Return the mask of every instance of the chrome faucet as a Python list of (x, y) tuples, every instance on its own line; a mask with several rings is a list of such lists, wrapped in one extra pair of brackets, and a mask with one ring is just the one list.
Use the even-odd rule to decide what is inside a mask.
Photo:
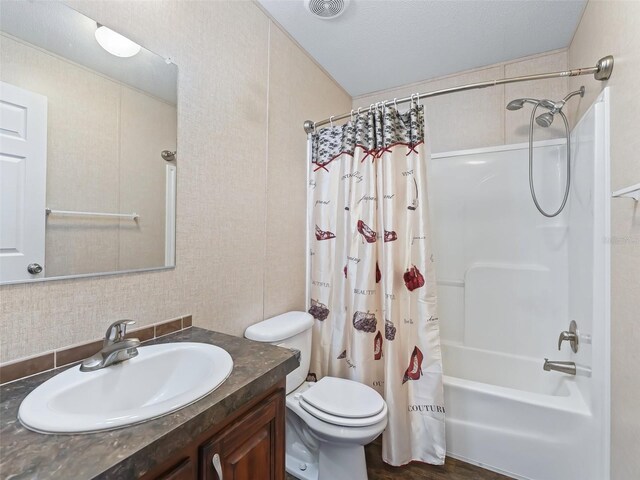
[(572, 375), (576, 375), (576, 366), (574, 362), (568, 361), (549, 361), (546, 357), (543, 367), (544, 371), (552, 371), (552, 370)]
[(95, 371), (132, 358), (138, 355), (137, 347), (141, 344), (137, 338), (125, 338), (127, 325), (135, 324), (135, 321), (129, 320), (120, 320), (110, 325), (107, 330), (105, 336), (102, 349), (94, 355), (84, 360), (80, 367), (80, 371), (85, 372)]

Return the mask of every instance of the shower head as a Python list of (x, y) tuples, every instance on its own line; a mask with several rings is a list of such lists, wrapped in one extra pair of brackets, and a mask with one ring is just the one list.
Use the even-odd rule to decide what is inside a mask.
[(529, 103), (536, 104), (540, 101), (530, 98), (519, 98), (521, 99), (516, 99), (509, 102), (506, 107), (507, 110), (513, 111), (521, 109), (524, 105), (525, 103)]
[(552, 100), (546, 99), (539, 100), (532, 98), (521, 98), (512, 100), (506, 105), (506, 109), (512, 111), (522, 109), (525, 103), (529, 103), (548, 109), (551, 115), (543, 114), (537, 118), (538, 124), (544, 127), (548, 127), (553, 122), (553, 115), (561, 111), (567, 101), (572, 97), (576, 95), (584, 96), (585, 90), (584, 85), (578, 90), (570, 93), (561, 100), (556, 102)]
[(539, 104), (540, 106), (556, 112), (561, 109), (564, 104), (564, 101), (559, 102), (555, 102), (551, 100), (547, 99), (542, 99), (544, 100), (540, 100)]
[(550, 126), (553, 122), (555, 114), (561, 112), (567, 101), (574, 96), (579, 95), (583, 98), (585, 91), (584, 85), (580, 89), (570, 93), (561, 100), (557, 102), (547, 99), (540, 100), (538, 105), (550, 110), (538, 116), (535, 120), (538, 125), (546, 128)]
[(507, 104), (506, 109), (509, 110), (513, 111), (518, 110), (522, 108), (526, 100), (522, 99), (516, 99), (511, 101)]
[(535, 118), (536, 122), (539, 126), (547, 128), (548, 127), (553, 123), (554, 118), (554, 114), (550, 112), (546, 112)]

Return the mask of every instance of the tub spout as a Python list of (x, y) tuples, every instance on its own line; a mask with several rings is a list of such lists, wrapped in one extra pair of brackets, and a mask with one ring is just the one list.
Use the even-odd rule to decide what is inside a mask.
[(549, 361), (546, 357), (543, 367), (544, 371), (552, 371), (552, 370), (572, 375), (576, 375), (576, 366), (574, 362), (568, 361)]

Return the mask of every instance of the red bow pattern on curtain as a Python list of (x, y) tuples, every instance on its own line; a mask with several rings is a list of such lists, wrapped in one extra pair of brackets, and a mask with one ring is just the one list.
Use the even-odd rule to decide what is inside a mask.
[(394, 466), (416, 460), (442, 465), (445, 457), (444, 412), (441, 359), (434, 262), (431, 250), (427, 194), (427, 162), (429, 155), (424, 139), (424, 111), (421, 105), (413, 105), (408, 112), (400, 114), (395, 108), (375, 109), (358, 116), (346, 125), (321, 129), (312, 136), (312, 171), (309, 184), (311, 245), (310, 281), (311, 303), (309, 311), (315, 318), (311, 366), (310, 373), (319, 378), (328, 375), (352, 379), (373, 387), (384, 397), (389, 409), (389, 422), (383, 437), (383, 459)]

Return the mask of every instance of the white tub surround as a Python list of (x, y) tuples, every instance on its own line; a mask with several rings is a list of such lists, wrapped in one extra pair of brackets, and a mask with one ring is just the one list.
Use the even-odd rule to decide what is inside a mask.
[[(530, 196), (528, 181), (528, 144), (433, 154), (430, 173), (430, 197), (435, 228), (434, 248), (438, 263), (438, 291), (443, 357), (448, 455), (518, 478), (532, 480), (605, 480), (609, 478), (610, 339), (609, 276), (609, 120), (608, 105), (609, 89), (605, 90), (572, 131), (572, 172), (570, 197), (564, 212), (552, 219), (539, 215)], [(558, 205), (564, 192), (565, 148), (563, 139), (535, 143), (534, 175), (538, 197), (545, 208)], [(558, 352), (558, 334), (568, 329), (571, 319), (578, 324), (579, 350), (574, 354), (566, 341)], [(576, 376), (542, 369), (545, 357), (553, 361), (571, 361), (576, 363)]]

